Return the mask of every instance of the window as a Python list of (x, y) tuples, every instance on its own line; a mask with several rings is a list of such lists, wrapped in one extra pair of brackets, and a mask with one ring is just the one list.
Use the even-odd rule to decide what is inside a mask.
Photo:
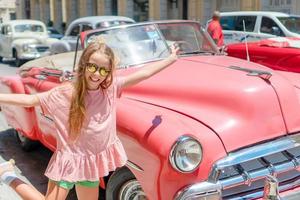
[(223, 18), (222, 16), (220, 22), (223, 30), (231, 30), (240, 31), (244, 31), (243, 24), (243, 20), (245, 23), (245, 29), (250, 32), (254, 31), (254, 29), (256, 21), (256, 16), (224, 16)]
[(236, 23), (235, 30), (240, 31), (244, 31), (244, 27), (243, 22), (245, 23), (245, 31), (252, 32), (254, 31), (254, 29), (256, 21), (256, 16), (238, 16), (236, 20)]
[(88, 24), (83, 24), (82, 27), (82, 31), (85, 31), (93, 29), (92, 25)]
[(76, 25), (76, 26), (72, 28), (70, 34), (68, 35), (73, 36), (78, 36), (79, 32), (79, 25)]
[(126, 24), (130, 24), (133, 22), (121, 21), (104, 21), (102, 22), (101, 22), (97, 24), (96, 23), (96, 28), (104, 28), (113, 26)]
[(261, 25), (260, 32), (264, 33), (269, 34), (280, 36), (284, 36), (284, 35), (282, 31), (276, 23), (271, 19), (267, 17), (263, 17), (262, 20)]
[(220, 20), (221, 25), (223, 30), (234, 30), (235, 24), (235, 17), (233, 16), (222, 16)]
[(4, 26), (2, 26), (1, 30), (1, 34), (5, 35), (9, 35), (7, 34), (13, 32), (11, 31), (11, 27), (8, 25)]
[(72, 36), (78, 36), (78, 35), (80, 31), (80, 25), (82, 25), (82, 31), (91, 30), (92, 28), (93, 30), (92, 25), (88, 24), (78, 24), (74, 26), (71, 30), (71, 31), (69, 35)]

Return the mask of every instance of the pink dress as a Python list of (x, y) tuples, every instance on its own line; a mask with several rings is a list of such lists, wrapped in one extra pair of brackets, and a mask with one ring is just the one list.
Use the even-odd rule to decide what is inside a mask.
[(86, 110), (86, 119), (79, 137), (75, 143), (68, 138), (68, 118), (71, 98), (73, 87), (70, 83), (54, 88), (48, 92), (37, 94), (44, 114), (51, 116), (54, 121), (56, 128), (56, 132), (57, 148), (50, 161), (46, 170), (45, 174), (50, 180), (59, 181), (63, 180), (71, 182), (84, 181), (98, 181), (100, 177), (104, 177), (111, 171), (126, 164), (127, 158), (123, 147), (117, 135), (116, 126), (116, 99), (121, 94), (120, 90), (122, 82), (121, 79), (115, 81), (106, 91), (98, 90), (89, 90), (85, 98)]

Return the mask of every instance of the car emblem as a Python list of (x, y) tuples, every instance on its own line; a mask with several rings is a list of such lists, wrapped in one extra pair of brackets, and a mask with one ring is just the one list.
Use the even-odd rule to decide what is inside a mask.
[(279, 200), (281, 199), (279, 195), (278, 185), (278, 181), (276, 177), (272, 175), (268, 175), (265, 180), (265, 182), (263, 194), (263, 200)]

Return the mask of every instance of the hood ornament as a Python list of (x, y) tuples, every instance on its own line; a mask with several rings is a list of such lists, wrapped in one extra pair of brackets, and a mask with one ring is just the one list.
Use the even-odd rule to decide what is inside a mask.
[(264, 80), (268, 81), (271, 78), (272, 74), (271, 72), (262, 70), (252, 69), (236, 66), (229, 66), (230, 69), (238, 70), (248, 72), (247, 76), (257, 76), (263, 79)]
[(276, 177), (271, 175), (268, 175), (266, 178), (264, 187), (263, 196), (263, 200), (281, 200), (280, 195), (279, 197), (278, 181)]

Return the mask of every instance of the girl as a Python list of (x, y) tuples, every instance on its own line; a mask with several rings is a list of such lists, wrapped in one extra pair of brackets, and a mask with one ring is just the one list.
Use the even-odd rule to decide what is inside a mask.
[(14, 189), (23, 199), (38, 200), (42, 199), (53, 200), (62, 200), (66, 198), (70, 189), (75, 186), (77, 196), (79, 200), (98, 200), (99, 178), (107, 175), (111, 171), (126, 164), (127, 157), (121, 143), (116, 134), (116, 97), (120, 96), (121, 89), (138, 83), (152, 76), (167, 67), (177, 59), (177, 48), (171, 46), (171, 53), (169, 57), (161, 61), (149, 65), (136, 72), (121, 78), (114, 77), (116, 59), (113, 52), (105, 43), (95, 41), (88, 46), (84, 51), (80, 59), (77, 72), (77, 80), (73, 83), (68, 83), (45, 92), (31, 95), (21, 94), (0, 94), (0, 103), (27, 107), (36, 106), (41, 106), (44, 114), (52, 116), (57, 130), (56, 136), (57, 140), (57, 148), (52, 157), (46, 170), (45, 174), (49, 179), (47, 192), (45, 196), (31, 186), (21, 181), (16, 175), (10, 162), (6, 162), (0, 165), (0, 179)]

